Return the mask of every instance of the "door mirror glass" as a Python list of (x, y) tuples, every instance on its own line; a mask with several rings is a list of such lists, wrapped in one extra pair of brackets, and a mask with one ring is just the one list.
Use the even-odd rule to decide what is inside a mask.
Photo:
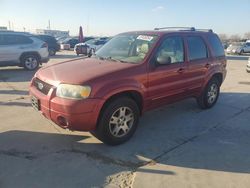
[(163, 56), (159, 55), (161, 56), (157, 56), (156, 60), (158, 64), (162, 65), (171, 64), (171, 57), (167, 56)]

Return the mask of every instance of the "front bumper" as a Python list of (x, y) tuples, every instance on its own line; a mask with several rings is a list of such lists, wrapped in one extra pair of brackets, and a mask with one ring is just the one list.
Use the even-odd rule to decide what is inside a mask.
[(249, 73), (250, 71), (250, 62), (249, 62), (246, 67), (246, 69)]
[(46, 63), (50, 60), (49, 57), (45, 57), (47, 58), (41, 58), (40, 63)]
[(95, 130), (100, 110), (104, 102), (102, 99), (96, 99), (74, 100), (60, 98), (55, 95), (56, 91), (55, 88), (51, 88), (47, 95), (42, 93), (31, 83), (30, 90), (30, 96), (36, 98), (39, 102), (39, 111), (48, 119), (52, 120), (56, 124), (63, 128), (66, 128), (71, 130), (84, 131), (88, 131)]

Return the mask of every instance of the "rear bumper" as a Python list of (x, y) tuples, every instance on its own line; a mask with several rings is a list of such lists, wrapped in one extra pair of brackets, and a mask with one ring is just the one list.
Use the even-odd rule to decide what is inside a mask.
[(40, 106), (39, 112), (47, 118), (51, 120), (56, 124), (63, 128), (66, 128), (71, 130), (84, 131), (88, 131), (95, 130), (100, 110), (104, 102), (102, 99), (94, 99), (76, 100), (72, 100), (60, 98), (55, 96), (55, 89), (51, 89), (47, 95), (45, 95), (38, 90), (34, 86), (30, 86), (30, 96), (33, 96), (39, 100)]

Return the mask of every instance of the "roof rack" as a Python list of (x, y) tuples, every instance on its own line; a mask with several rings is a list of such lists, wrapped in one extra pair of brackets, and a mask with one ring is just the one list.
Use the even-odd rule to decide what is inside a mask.
[(161, 30), (171, 30), (186, 31), (198, 31), (209, 32), (213, 32), (213, 30), (211, 29), (197, 29), (194, 27), (164, 27), (160, 28), (155, 28), (153, 29), (158, 31)]

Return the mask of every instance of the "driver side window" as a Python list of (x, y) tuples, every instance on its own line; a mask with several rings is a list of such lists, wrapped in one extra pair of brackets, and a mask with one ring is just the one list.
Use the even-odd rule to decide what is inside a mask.
[(184, 48), (183, 41), (182, 37), (176, 36), (172, 36), (174, 37), (167, 37), (160, 46), (156, 54), (156, 61), (160, 64), (171, 64), (184, 62)]

